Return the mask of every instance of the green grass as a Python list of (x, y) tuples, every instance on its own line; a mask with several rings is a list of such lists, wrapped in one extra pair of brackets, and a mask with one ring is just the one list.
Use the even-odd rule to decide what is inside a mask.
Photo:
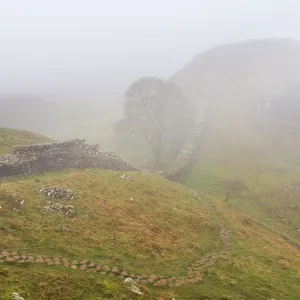
[[(131, 174), (131, 180), (121, 179), (119, 172), (101, 171), (71, 171), (62, 173), (49, 173), (43, 176), (6, 181), (2, 190), (2, 195), (9, 195), (17, 194), (19, 198), (25, 199), (24, 215), (19, 215), (13, 212), (4, 196), (1, 202), (2, 210), (2, 230), (4, 237), (0, 242), (2, 248), (28, 252), (42, 253), (46, 255), (59, 256), (64, 256), (76, 259), (90, 258), (102, 264), (118, 265), (133, 273), (153, 273), (162, 272), (162, 275), (170, 275), (184, 272), (187, 265), (206, 253), (210, 251), (221, 247), (217, 224), (213, 217), (208, 215), (191, 194), (180, 187), (154, 175), (135, 173)], [(39, 189), (48, 186), (59, 186), (73, 190), (77, 197), (71, 204), (75, 206), (77, 217), (71, 220), (56, 214), (50, 215), (45, 215), (42, 208), (47, 204), (47, 200), (40, 194)], [(59, 232), (62, 226), (67, 226), (71, 230), (65, 233)]]
[[(53, 269), (43, 266), (26, 264), (28, 265), (5, 265), (0, 268), (0, 300), (6, 300), (11, 299), (12, 292), (17, 292), (26, 299), (35, 300), (49, 299), (53, 300), (66, 299), (95, 299), (99, 300), (106, 299), (139, 299), (141, 298), (128, 291), (126, 287), (118, 280), (108, 279), (94, 273), (84, 273), (72, 270), (57, 267)], [(148, 292), (146, 287), (140, 286), (141, 290), (145, 293), (144, 299), (151, 299), (147, 296)]]
[(52, 140), (44, 136), (33, 133), (28, 131), (11, 129), (0, 127), (0, 155), (3, 155), (9, 153), (14, 146), (26, 145), (31, 144), (50, 142)]
[[(298, 250), (277, 235), (238, 213), (218, 199), (219, 191), (206, 188), (203, 193), (204, 202), (215, 207), (216, 211), (210, 211), (180, 185), (165, 180), (157, 176), (144, 173), (130, 173), (131, 180), (121, 179), (123, 173), (97, 170), (81, 171), (67, 170), (63, 172), (0, 181), (0, 212), (0, 248), (22, 252), (77, 259), (89, 259), (97, 263), (122, 267), (132, 273), (139, 273), (180, 276), (184, 274), (187, 266), (208, 253), (219, 251), (222, 247), (215, 216), (222, 218), (231, 232), (230, 236), (232, 247), (227, 256), (215, 265), (204, 270), (204, 281), (199, 284), (185, 284), (179, 287), (145, 287), (145, 295), (140, 299), (175, 300), (222, 299), (247, 300), (280, 299), (297, 300), (300, 293), (300, 263)], [(103, 280), (108, 280), (100, 275), (56, 267), (46, 267), (34, 264), (24, 266), (0, 264), (0, 290), (4, 291), (0, 299), (8, 299), (11, 291), (18, 291), (27, 299), (103, 299)], [(43, 208), (48, 202), (40, 193), (39, 188), (49, 186), (57, 186), (72, 189), (77, 196), (72, 202), (78, 215), (73, 219), (69, 219), (61, 215), (44, 215)], [(122, 289), (121, 280), (116, 279), (111, 283), (116, 283), (121, 290), (112, 294), (113, 299), (134, 299)], [(12, 211), (14, 197), (25, 199), (25, 206), (20, 208), (21, 214)], [(58, 231), (64, 225), (71, 230), (67, 232)]]
[(247, 185), (248, 190), (232, 197), (228, 204), (233, 208), (253, 219), (260, 222), (269, 228), (287, 236), (292, 239), (300, 243), (299, 220), (298, 194), (299, 184), (299, 171), (286, 165), (272, 162), (262, 161), (240, 162), (236, 163), (220, 161), (215, 162), (209, 159), (200, 159), (197, 165), (194, 167), (187, 180), (187, 184), (193, 188), (201, 191), (206, 194), (217, 198), (222, 201), (225, 199), (225, 192), (220, 185), (224, 180), (237, 179), (242, 180)]

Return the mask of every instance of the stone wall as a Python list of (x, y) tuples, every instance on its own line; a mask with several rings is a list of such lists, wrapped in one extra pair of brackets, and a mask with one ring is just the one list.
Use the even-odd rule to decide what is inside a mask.
[(97, 145), (86, 144), (85, 140), (70, 140), (72, 141), (59, 142), (19, 147), (15, 147), (9, 155), (0, 156), (0, 178), (12, 176), (27, 175), (39, 174), (43, 172), (73, 168), (79, 169), (92, 168), (98, 168), (123, 171), (137, 171), (138, 169), (130, 163), (123, 160), (113, 152), (100, 152)]
[(199, 110), (199, 114), (196, 121), (193, 129), (188, 136), (181, 150), (176, 158), (172, 164), (172, 167), (164, 173), (164, 177), (170, 180), (175, 181), (183, 181), (190, 170), (196, 162), (199, 156), (200, 144), (203, 139), (204, 135), (204, 127), (206, 120), (206, 106), (205, 102)]

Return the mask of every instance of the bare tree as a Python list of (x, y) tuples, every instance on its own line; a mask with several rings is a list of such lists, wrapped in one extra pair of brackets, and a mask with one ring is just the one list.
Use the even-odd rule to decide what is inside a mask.
[(222, 181), (221, 184), (222, 188), (223, 188), (226, 195), (225, 202), (227, 203), (231, 197), (232, 195), (237, 194), (243, 191), (248, 189), (244, 181), (240, 180), (225, 180), (227, 181)]
[(194, 122), (195, 110), (191, 102), (184, 98), (180, 90), (174, 83), (160, 79), (156, 77), (145, 77), (133, 83), (128, 89), (125, 95), (125, 100), (124, 104), (125, 112), (125, 117), (116, 124), (115, 129), (117, 135), (130, 135), (149, 145), (153, 155), (154, 168), (158, 170), (161, 166), (163, 152), (169, 147), (175, 144), (179, 144), (184, 138)]

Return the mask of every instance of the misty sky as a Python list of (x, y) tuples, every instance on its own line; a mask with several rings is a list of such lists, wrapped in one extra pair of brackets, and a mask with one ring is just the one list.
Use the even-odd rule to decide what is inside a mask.
[(121, 95), (126, 87), (134, 80), (142, 76), (155, 75), (168, 78), (201, 51), (219, 44), (256, 38), (273, 37), (291, 37), (300, 40), (300, 0), (294, 0), (0, 0), (0, 93), (28, 93), (44, 95), (53, 95), (59, 98), (93, 98), (110, 99), (110, 95)]

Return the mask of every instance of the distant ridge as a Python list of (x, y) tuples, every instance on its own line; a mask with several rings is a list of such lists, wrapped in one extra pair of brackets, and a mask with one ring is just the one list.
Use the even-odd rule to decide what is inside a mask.
[(223, 45), (215, 47), (199, 54), (173, 76), (172, 80), (176, 82), (185, 92), (194, 97), (200, 97), (199, 92), (204, 93), (212, 89), (218, 94), (228, 92), (235, 94), (240, 93), (246, 96), (250, 93), (255, 94), (274, 95), (300, 83), (300, 42), (292, 39), (259, 39), (242, 42)]
[(52, 141), (51, 139), (45, 136), (34, 133), (29, 131), (23, 130), (19, 130), (1, 127), (0, 128), (0, 155), (1, 155), (9, 153), (14, 146), (18, 146), (34, 144), (43, 143)]
[[(273, 115), (272, 110), (280, 111), (275, 105), (283, 106), (276, 99), (288, 102), (291, 98), (300, 100), (300, 52), (300, 42), (292, 39), (260, 39), (218, 46), (199, 54), (171, 78), (183, 91), (186, 96), (198, 103), (207, 103), (209, 112), (209, 125), (207, 129), (207, 143), (212, 143), (208, 147), (220, 152), (226, 156), (249, 156), (252, 150), (251, 157), (259, 155), (263, 157), (270, 151), (281, 151), (282, 145), (266, 145), (266, 139), (270, 143), (283, 139), (288, 139), (284, 144), (288, 147), (295, 148), (295, 139), (290, 138), (283, 130), (279, 138), (272, 129), (280, 127), (285, 128), (290, 128), (291, 124), (279, 124), (283, 119), (277, 112), (276, 119), (269, 119)], [(294, 123), (293, 127), (300, 125), (300, 111), (299, 113), (299, 124)], [(281, 152), (280, 157), (291, 155)], [(296, 106), (289, 105), (292, 112)], [(289, 120), (285, 112), (284, 120)], [(215, 158), (221, 153), (215, 153)], [(239, 154), (235, 153), (238, 147)], [(227, 144), (226, 149), (222, 148)]]

